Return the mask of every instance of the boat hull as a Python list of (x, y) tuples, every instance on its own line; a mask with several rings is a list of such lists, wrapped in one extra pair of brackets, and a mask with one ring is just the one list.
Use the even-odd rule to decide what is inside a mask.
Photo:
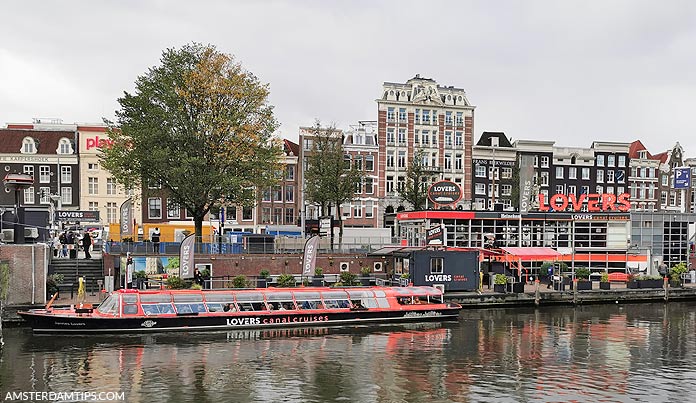
[(58, 315), (50, 313), (30, 311), (18, 312), (32, 328), (35, 333), (133, 333), (174, 331), (256, 329), (286, 327), (319, 326), (341, 326), (364, 325), (375, 323), (396, 323), (457, 320), (461, 306), (407, 311), (388, 310), (356, 310), (335, 312), (323, 311), (309, 313), (285, 313), (280, 311), (268, 312), (250, 312), (216, 315), (183, 315), (112, 318), (89, 315)]

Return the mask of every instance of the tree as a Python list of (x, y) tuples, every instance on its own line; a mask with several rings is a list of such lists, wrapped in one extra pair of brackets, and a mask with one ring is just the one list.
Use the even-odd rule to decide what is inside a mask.
[[(353, 199), (363, 178), (363, 172), (356, 164), (352, 164), (346, 157), (343, 147), (342, 134), (332, 125), (323, 129), (318, 119), (313, 127), (312, 138), (313, 142), (311, 152), (307, 158), (308, 165), (304, 174), (305, 182), (305, 192), (306, 200), (319, 206), (321, 217), (331, 213), (331, 205), (335, 206), (339, 222), (339, 244), (342, 244), (343, 230), (343, 221), (339, 210), (341, 205)], [(333, 224), (331, 230), (331, 244), (333, 248)]]
[(414, 210), (422, 210), (427, 202), (427, 191), (428, 187), (427, 180), (432, 173), (424, 163), (425, 153), (424, 149), (417, 149), (414, 153), (410, 164), (407, 169), (405, 184), (397, 190), (399, 197), (404, 201), (410, 204)]
[(277, 171), (281, 149), (279, 140), (271, 136), (278, 124), (273, 116), (273, 107), (268, 104), (269, 88), (228, 55), (218, 52), (214, 46), (193, 43), (178, 49), (168, 49), (163, 52), (160, 65), (151, 68), (136, 80), (134, 94), (124, 92), (124, 96), (118, 99), (120, 110), (116, 111), (117, 122), (109, 122), (109, 135), (114, 144), (109, 148), (102, 148), (101, 162), (119, 182), (129, 188), (139, 185), (147, 192), (149, 187), (162, 187), (170, 201), (186, 209), (194, 219), (196, 236), (201, 236), (203, 219), (213, 206), (229, 203), (248, 205), (255, 201), (255, 187), (273, 184), (273, 173)]

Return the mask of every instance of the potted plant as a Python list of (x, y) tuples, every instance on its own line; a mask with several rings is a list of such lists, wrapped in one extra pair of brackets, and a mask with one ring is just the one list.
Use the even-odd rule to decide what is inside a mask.
[(296, 285), (295, 282), (295, 277), (291, 274), (280, 274), (277, 279), (277, 283), (278, 287), (293, 287)]
[(253, 286), (252, 285), (251, 281), (246, 278), (246, 276), (242, 275), (238, 275), (232, 279), (232, 284), (230, 285), (234, 288), (250, 288)]
[(187, 286), (186, 282), (178, 276), (171, 276), (167, 278), (166, 283), (166, 287), (169, 289), (180, 289), (191, 287), (189, 283), (187, 287)]
[(506, 285), (508, 281), (507, 276), (504, 274), (495, 274), (494, 279), (494, 292), (499, 293), (505, 293), (506, 291)]
[(257, 287), (260, 288), (266, 288), (268, 284), (268, 282), (270, 275), (269, 271), (265, 269), (264, 269), (260, 271), (257, 281)]
[(64, 274), (52, 274), (47, 277), (46, 284), (46, 288), (48, 295), (46, 296), (50, 299), (55, 293), (59, 291), (58, 285), (63, 283), (64, 279)]
[(609, 281), (609, 277), (607, 272), (606, 271), (601, 274), (600, 281), (600, 289), (603, 290), (608, 290), (611, 288), (611, 284)]
[(628, 289), (638, 289), (638, 283), (636, 278), (634, 274), (628, 274), (627, 276), (626, 285)]
[(638, 288), (642, 289), (649, 288), (662, 288), (664, 284), (664, 280), (663, 280), (662, 276), (658, 275), (654, 276), (646, 275), (647, 276), (642, 276), (637, 279), (638, 284)]
[(579, 267), (575, 269), (575, 275), (577, 280), (576, 285), (577, 283), (577, 291), (592, 290), (592, 283), (589, 279), (590, 275), (590, 270), (585, 267)]
[(340, 274), (340, 284), (344, 286), (349, 286), (356, 285), (358, 284), (357, 280), (357, 276), (355, 274), (348, 272), (343, 272), (341, 273)]
[(688, 271), (686, 264), (682, 262), (672, 267), (670, 273), (670, 287), (681, 287), (683, 283), (682, 275)]
[(524, 291), (524, 283), (522, 282), (513, 282), (507, 284), (507, 291), (513, 293), (523, 293)]
[(371, 271), (369, 267), (361, 267), (360, 272), (361, 270), (361, 276), (360, 281), (363, 286), (369, 286), (371, 278), (370, 277)]
[(319, 267), (317, 267), (316, 269), (315, 267), (314, 275), (312, 279), (312, 286), (319, 287), (323, 286), (324, 285), (324, 281), (323, 268)]

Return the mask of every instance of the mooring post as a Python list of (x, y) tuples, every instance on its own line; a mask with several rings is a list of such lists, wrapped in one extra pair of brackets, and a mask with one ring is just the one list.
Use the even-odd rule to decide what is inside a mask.
[(578, 280), (577, 278), (573, 278), (573, 304), (575, 305), (577, 304), (578, 286)]
[(540, 302), (540, 282), (538, 278), (534, 280), (535, 284), (535, 305), (538, 306), (539, 306)]
[(669, 295), (668, 288), (668, 278), (666, 275), (663, 280), (664, 296), (664, 300), (667, 301), (668, 301), (669, 298), (668, 293)]

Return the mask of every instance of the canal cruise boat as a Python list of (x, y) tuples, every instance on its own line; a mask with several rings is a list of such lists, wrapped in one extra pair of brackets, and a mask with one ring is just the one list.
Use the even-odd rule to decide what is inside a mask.
[(436, 288), (424, 286), (410, 287), (354, 287), (338, 288), (318, 287), (223, 290), (119, 290), (112, 293), (97, 307), (82, 305), (63, 308), (47, 306), (46, 308), (18, 312), (28, 323), (35, 333), (101, 333), (212, 330), (312, 326), (337, 326), (363, 324), (456, 320), (462, 307), (458, 304), (444, 301), (442, 291)]

